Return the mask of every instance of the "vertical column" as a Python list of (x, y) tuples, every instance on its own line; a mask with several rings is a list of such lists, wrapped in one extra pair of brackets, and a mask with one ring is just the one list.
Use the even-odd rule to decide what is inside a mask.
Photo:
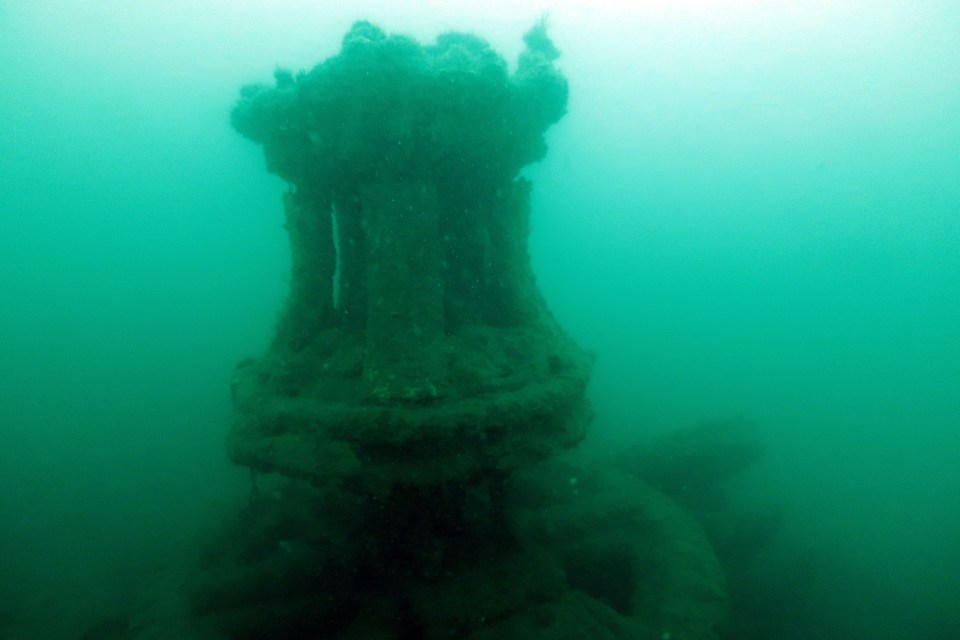
[(299, 192), (283, 194), (285, 218), (291, 250), (291, 285), (283, 316), (279, 324), (276, 339), (278, 346), (296, 351), (302, 348), (321, 330), (334, 325), (333, 292), (333, 280), (336, 264), (336, 254), (333, 242), (330, 198), (324, 194)]
[(363, 217), (367, 283), (366, 345), (363, 377), (370, 386), (372, 398), (379, 401), (394, 400), (413, 402), (428, 401), (437, 396), (436, 385), (443, 373), (444, 297), (442, 274), (442, 245), (440, 241), (439, 210), (434, 185), (423, 182), (388, 182), (366, 185), (359, 190)]
[(495, 326), (529, 325), (536, 321), (543, 308), (543, 301), (537, 288), (530, 260), (528, 247), (531, 183), (521, 178), (504, 187), (494, 203), (490, 223), (491, 253), (489, 263), (490, 303), (487, 307), (487, 321)]
[(486, 307), (490, 304), (487, 279), (490, 248), (489, 223), (491, 198), (487, 197), (472, 201), (453, 199), (442, 201), (442, 237), (445, 258), (444, 271), (446, 332), (453, 333), (466, 324), (479, 324), (485, 321)]
[(364, 330), (366, 314), (366, 277), (363, 222), (359, 196), (354, 189), (335, 195), (335, 207), (337, 224), (339, 253), (339, 312), (343, 325), (347, 330), (359, 333)]

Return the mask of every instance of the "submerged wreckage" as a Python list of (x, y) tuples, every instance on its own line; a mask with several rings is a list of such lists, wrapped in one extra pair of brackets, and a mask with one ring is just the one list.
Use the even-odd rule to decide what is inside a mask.
[[(244, 87), (231, 115), (235, 130), (263, 147), (268, 169), (290, 185), (282, 201), (291, 249), (291, 287), (269, 350), (238, 365), (233, 382), (234, 419), (227, 442), (230, 458), (271, 483), (211, 544), (189, 594), (189, 617), (198, 637), (311, 639), (604, 638), (708, 640), (716, 637), (726, 611), (724, 577), (708, 539), (690, 515), (638, 476), (576, 462), (562, 453), (583, 439), (592, 414), (585, 396), (592, 361), (560, 328), (537, 289), (528, 254), (531, 183), (518, 172), (546, 155), (544, 132), (565, 114), (568, 84), (554, 63), (558, 56), (542, 22), (529, 31), (514, 73), (482, 38), (447, 32), (428, 46), (359, 21), (346, 35), (340, 53), (304, 73), (275, 72), (275, 83)], [(152, 637), (163, 622), (144, 620), (139, 637)]]

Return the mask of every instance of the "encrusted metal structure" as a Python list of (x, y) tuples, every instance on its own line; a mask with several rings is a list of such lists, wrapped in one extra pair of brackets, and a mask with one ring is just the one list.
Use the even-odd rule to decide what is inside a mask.
[[(231, 116), (235, 129), (264, 147), (268, 168), (290, 184), (283, 201), (292, 259), (290, 292), (268, 352), (238, 365), (232, 385), (235, 413), (227, 447), (233, 462), (270, 475), (270, 490), (261, 492), (213, 539), (189, 588), (189, 610), (165, 620), (163, 607), (151, 606), (138, 624), (137, 640), (149, 638), (475, 640), (592, 638), (598, 640), (715, 640), (726, 610), (722, 571), (698, 524), (665, 496), (633, 476), (553, 455), (581, 441), (591, 416), (585, 393), (592, 361), (561, 330), (538, 292), (527, 251), (531, 185), (518, 172), (547, 152), (542, 134), (565, 113), (568, 84), (553, 64), (557, 54), (541, 23), (528, 32), (515, 73), (481, 38), (449, 32), (427, 47), (359, 21), (347, 34), (340, 54), (298, 76), (278, 70), (273, 86), (245, 86)], [(181, 580), (175, 580), (168, 594), (183, 603)]]
[(552, 63), (557, 55), (541, 24), (529, 32), (515, 74), (481, 38), (450, 32), (428, 47), (359, 21), (345, 37), (341, 53), (304, 74), (276, 73), (274, 86), (245, 86), (231, 116), (236, 130), (264, 147), (268, 169), (290, 184), (284, 202), (292, 256), (291, 290), (271, 347), (266, 355), (238, 366), (233, 387), (236, 415), (229, 441), (230, 456), (238, 464), (325, 484), (348, 483), (383, 492), (398, 483), (421, 485), (463, 480), (545, 456), (581, 440), (590, 415), (583, 395), (589, 375), (589, 360), (558, 327), (537, 289), (527, 250), (531, 184), (517, 175), (522, 167), (545, 156), (544, 131), (565, 113), (568, 84)]

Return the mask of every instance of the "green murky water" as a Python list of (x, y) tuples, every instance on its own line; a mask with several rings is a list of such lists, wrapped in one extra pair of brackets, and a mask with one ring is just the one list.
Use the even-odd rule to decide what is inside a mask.
[[(551, 10), (551, 30), (572, 88), (568, 115), (548, 133), (549, 156), (524, 172), (535, 181), (531, 252), (540, 287), (565, 328), (597, 357), (591, 393), (597, 415), (586, 449), (612, 451), (701, 420), (747, 417), (763, 427), (768, 457), (734, 488), (737, 499), (776, 505), (784, 524), (759, 565), (770, 588), (756, 592), (757, 610), (780, 621), (782, 638), (956, 638), (960, 632), (960, 499), (960, 10), (951, 2), (808, 1), (781, 8), (758, 2), (640, 3), (634, 8), (559, 1)], [(192, 546), (246, 492), (245, 475), (226, 463), (222, 440), (230, 413), (228, 383), (234, 362), (264, 349), (286, 291), (288, 258), (279, 196), (285, 185), (264, 173), (258, 150), (231, 131), (227, 117), (239, 86), (282, 67), (305, 68), (337, 51), (343, 31), (359, 16), (427, 41), (445, 29), (476, 30), (513, 61), (524, 33), (548, 3), (434, 5), (429, 11), (399, 2), (307, 3), (68, 2), (11, 0), (0, 9), (0, 637), (78, 637), (95, 622), (124, 608), (154, 568)]]

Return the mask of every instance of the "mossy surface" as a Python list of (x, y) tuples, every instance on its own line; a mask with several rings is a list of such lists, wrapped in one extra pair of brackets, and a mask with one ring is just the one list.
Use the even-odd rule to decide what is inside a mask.
[[(507, 468), (525, 460), (546, 458), (558, 448), (572, 446), (582, 438), (592, 413), (584, 398), (590, 359), (571, 349), (567, 351), (526, 349), (540, 357), (522, 358), (523, 347), (538, 346), (541, 339), (528, 332), (473, 328), (448, 341), (440, 353), (447, 365), (447, 377), (436, 380), (437, 396), (385, 402), (371, 396), (355, 368), (349, 368), (350, 375), (309, 375), (309, 385), (287, 377), (272, 357), (249, 363), (235, 373), (234, 396), (237, 409), (229, 441), (230, 454), (239, 464), (321, 482), (355, 479), (371, 486), (396, 481), (426, 484), (478, 474), (485, 469)], [(459, 343), (482, 345), (457, 348)]]
[(386, 491), (394, 482), (426, 484), (467, 478), (547, 456), (582, 439), (590, 413), (584, 397), (591, 362), (557, 325), (538, 291), (527, 252), (531, 183), (516, 176), (521, 168), (545, 155), (543, 133), (566, 112), (567, 82), (553, 64), (558, 54), (541, 23), (529, 32), (514, 74), (482, 38), (448, 32), (426, 47), (405, 36), (387, 34), (367, 22), (357, 22), (343, 40), (342, 52), (305, 73), (276, 72), (274, 85), (247, 85), (231, 113), (236, 130), (263, 146), (268, 168), (291, 184), (284, 202), (292, 256), (291, 289), (269, 352), (238, 367), (234, 381), (236, 418), (229, 440), (230, 456), (239, 464), (323, 483), (359, 483), (367, 490)]
[(552, 64), (557, 54), (542, 27), (520, 58), (516, 74), (510, 75), (505, 61), (483, 39), (466, 33), (445, 33), (427, 47), (406, 36), (388, 34), (368, 22), (357, 22), (344, 38), (340, 53), (306, 72), (276, 71), (274, 85), (256, 84), (245, 86), (231, 116), (236, 130), (264, 146), (269, 169), (294, 185), (316, 191), (340, 190), (350, 185), (378, 182), (386, 177), (408, 181), (425, 180), (465, 186), (509, 181), (523, 165), (541, 159), (546, 152), (542, 132), (565, 114), (567, 82)]

